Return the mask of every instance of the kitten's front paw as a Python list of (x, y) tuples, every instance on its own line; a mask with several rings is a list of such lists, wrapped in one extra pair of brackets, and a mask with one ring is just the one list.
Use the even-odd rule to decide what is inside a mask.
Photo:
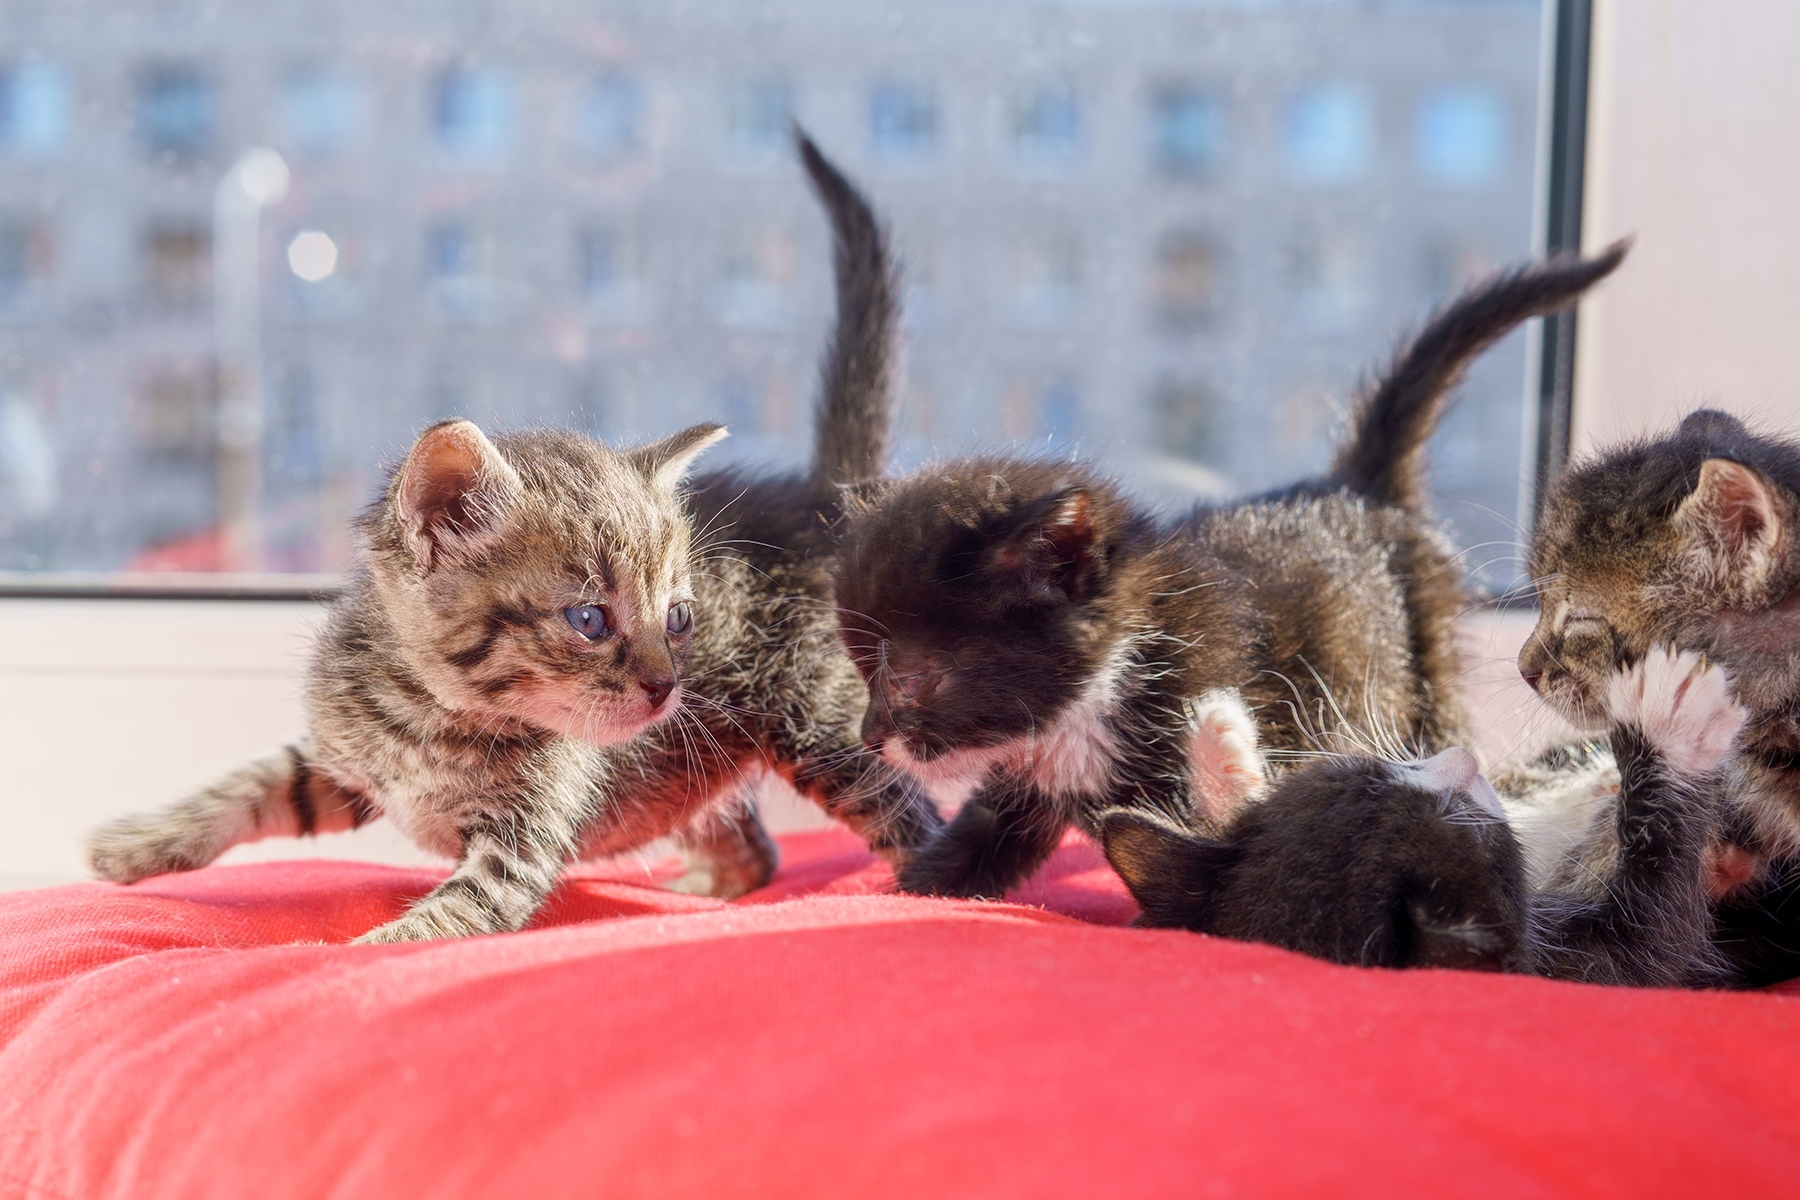
[(1691, 652), (1657, 646), (1642, 661), (1620, 670), (1613, 678), (1609, 696), (1609, 711), (1613, 723), (1636, 728), (1673, 769), (1684, 775), (1703, 775), (1717, 770), (1727, 760), (1748, 714), (1732, 699), (1727, 672)]
[(451, 928), (434, 913), (428, 910), (415, 909), (354, 939), (352, 944), (399, 944), (448, 939), (467, 935), (481, 931)]
[(127, 884), (165, 873), (192, 870), (205, 865), (213, 857), (192, 845), (192, 840), (181, 831), (153, 818), (129, 816), (111, 821), (99, 827), (87, 838), (87, 856), (90, 867), (100, 878)]
[(1238, 807), (1266, 786), (1267, 777), (1258, 747), (1258, 731), (1254, 716), (1235, 689), (1213, 689), (1196, 698), (1189, 704), (1191, 788), (1200, 815), (1218, 823), (1227, 820)]

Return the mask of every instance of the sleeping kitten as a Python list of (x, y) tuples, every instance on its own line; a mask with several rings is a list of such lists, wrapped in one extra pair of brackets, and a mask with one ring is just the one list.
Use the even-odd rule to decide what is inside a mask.
[(900, 877), (903, 888), (924, 893), (998, 896), (1047, 857), (1071, 820), (1092, 831), (1099, 811), (1124, 805), (1184, 821), (1191, 808), (1185, 726), (1188, 701), (1219, 685), (1241, 687), (1269, 744), (1297, 749), (1315, 724), (1344, 722), (1428, 745), (1452, 741), (1459, 726), (1452, 622), (1465, 601), (1459, 573), (1424, 507), (1423, 451), (1446, 396), (1473, 357), (1528, 317), (1562, 308), (1619, 265), (1623, 246), (1595, 259), (1554, 261), (1490, 279), (1439, 313), (1362, 398), (1330, 475), (1248, 503), (1202, 510), (1173, 528), (1162, 528), (1084, 465), (1000, 456), (953, 461), (875, 490), (852, 509), (839, 584), (841, 634), (871, 690), (862, 736), (891, 762), (926, 778), (980, 785), (944, 834), (919, 851)]
[(401, 941), (518, 929), (533, 916), (570, 857), (612, 855), (676, 832), (717, 892), (736, 895), (768, 880), (776, 853), (751, 814), (730, 807), (748, 775), (775, 769), (895, 860), (940, 823), (929, 801), (857, 743), (864, 689), (835, 639), (831, 601), (831, 536), (840, 487), (872, 479), (882, 471), (891, 407), (896, 284), (886, 237), (867, 204), (802, 135), (800, 153), (835, 228), (839, 324), (825, 363), (815, 466), (806, 478), (751, 479), (719, 474), (694, 483), (685, 512), (675, 487), (691, 459), (725, 432), (709, 424), (624, 454), (567, 432), (488, 438), (466, 420), (427, 429), (361, 524), (368, 549), (319, 640), (308, 684), (311, 737), (162, 812), (109, 823), (90, 842), (95, 871), (120, 882), (203, 865), (240, 840), (354, 827), (387, 814), (421, 845), (459, 860), (449, 880), (363, 941)]
[(1800, 856), (1800, 444), (1753, 430), (1725, 413), (1702, 410), (1688, 416), (1671, 435), (1611, 447), (1569, 467), (1550, 489), (1532, 545), (1531, 572), (1539, 587), (1541, 619), (1519, 655), (1520, 672), (1544, 699), (1578, 727), (1592, 727), (1601, 714), (1596, 699), (1615, 664), (1663, 641), (1704, 654), (1729, 669), (1737, 698), (1750, 713), (1723, 839), (1709, 854), (1709, 887), (1720, 904), (1721, 938), (1747, 971), (1773, 980), (1800, 970), (1800, 924), (1790, 920), (1795, 862)]
[[(1278, 945), (1334, 961), (1371, 966), (1443, 966), (1529, 972), (1590, 982), (1648, 986), (1707, 985), (1725, 981), (1701, 876), (1701, 856), (1716, 823), (1720, 786), (1744, 712), (1731, 701), (1726, 673), (1692, 655), (1658, 648), (1609, 680), (1610, 751), (1596, 744), (1567, 749), (1497, 778), (1500, 794), (1480, 775), (1472, 754), (1454, 747), (1420, 763), (1331, 755), (1300, 766), (1261, 790), (1239, 791), (1237, 812), (1216, 832), (1204, 835), (1137, 810), (1117, 809), (1100, 818), (1106, 853), (1140, 903), (1142, 925), (1183, 928)], [(1598, 808), (1611, 855), (1586, 862), (1564, 853), (1544, 814)], [(1255, 775), (1254, 752), (1200, 740), (1197, 762), (1233, 762), (1239, 780)]]

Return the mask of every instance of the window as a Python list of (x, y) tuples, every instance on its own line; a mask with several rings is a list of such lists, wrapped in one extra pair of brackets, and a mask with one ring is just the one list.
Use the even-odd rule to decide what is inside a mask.
[(1367, 249), (1359, 237), (1344, 232), (1303, 239), (1292, 253), (1290, 271), (1294, 308), (1304, 327), (1317, 333), (1344, 333), (1358, 327), (1370, 299), (1371, 287)]
[(491, 276), (493, 249), (491, 243), (467, 223), (445, 222), (430, 228), (426, 238), (426, 273), (429, 290), (440, 311), (452, 317), (472, 318), (484, 315), (493, 299)]
[(1219, 271), (1218, 252), (1212, 240), (1204, 235), (1190, 232), (1175, 232), (1165, 236), (1156, 249), (1155, 291), (1156, 310), (1162, 324), (1168, 329), (1185, 330), (1203, 325), (1215, 315), (1219, 300)]
[(641, 142), (644, 105), (642, 87), (636, 77), (617, 71), (610, 71), (601, 75), (589, 85), (582, 99), (580, 127), (587, 151), (597, 161), (608, 163), (624, 158), (638, 150)]
[(171, 162), (199, 157), (210, 151), (216, 134), (215, 96), (212, 81), (198, 67), (185, 65), (151, 67), (141, 76), (138, 87), (137, 112), (140, 135), (147, 151), (155, 159)]
[(1192, 84), (1165, 85), (1154, 94), (1151, 107), (1154, 161), (1163, 173), (1173, 176), (1205, 176), (1218, 171), (1225, 153), (1225, 107), (1223, 101), (1211, 92)]
[(1210, 387), (1196, 380), (1164, 380), (1153, 389), (1151, 404), (1154, 420), (1156, 445), (1166, 454), (1198, 464), (1216, 466), (1228, 462), (1230, 447), (1225, 442), (1220, 399)]
[[(17, 391), (0, 392), (0, 498), (0, 529), (6, 529), (7, 516), (38, 523), (52, 514), (59, 496), (59, 471), (55, 447), (46, 420), (36, 405)], [(0, 565), (10, 569), (29, 568), (35, 564), (15, 553), (0, 557)], [(25, 532), (15, 527), (6, 531), (17, 538)]]
[(1009, 282), (1015, 319), (1025, 326), (1058, 326), (1070, 319), (1079, 297), (1081, 281), (1081, 257), (1079, 244), (1067, 234), (1043, 234), (1016, 239), (1011, 248), (1009, 263)]
[(216, 404), (210, 368), (206, 363), (192, 361), (155, 367), (148, 374), (139, 401), (138, 443), (148, 456), (194, 460), (210, 458), (218, 448), (215, 427)]
[[(796, 18), (763, 0), (639, 6), (627, 12), (421, 0), (408, 6), (347, 5), (296, 26), (264, 4), (176, 6), (158, 20), (89, 5), (80, 21), (30, 23), (0, 55), (0, 402), (21, 395), (60, 463), (54, 513), (26, 531), (4, 498), (42, 457), (16, 449), (0, 485), (0, 561), (68, 571), (218, 564), (221, 515), (213, 447), (213, 191), (229, 164), (253, 145), (277, 149), (292, 172), (287, 196), (261, 213), (255, 343), (259, 347), (262, 563), (278, 571), (345, 562), (348, 523), (425, 420), (458, 411), (494, 427), (572, 424), (624, 443), (712, 419), (741, 427), (707, 461), (806, 462), (816, 357), (828, 333), (833, 280), (829, 233), (787, 141), (793, 113), (882, 213), (902, 254), (908, 379), (900, 461), (1072, 441), (1159, 505), (1271, 487), (1321, 468), (1330, 415), (1430, 304), (1483, 269), (1530, 253), (1542, 7), (1534, 0), (1438, 4), (1054, 3), (986, 8), (911, 1), (826, 5)], [(1525, 339), (1509, 339), (1485, 356), (1458, 402), (1443, 451), (1484, 465), (1438, 487), (1439, 509), (1465, 543), (1512, 536), (1480, 515), (1520, 511)]]
[(513, 101), (511, 80), (495, 68), (458, 66), (445, 69), (436, 80), (433, 115), (437, 145), (451, 158), (466, 162), (493, 162), (508, 153), (513, 135)]
[(792, 100), (789, 84), (779, 79), (760, 79), (734, 84), (728, 91), (726, 122), (729, 149), (738, 157), (774, 162), (788, 150)]
[(720, 270), (716, 306), (722, 323), (731, 326), (772, 328), (782, 324), (786, 317), (786, 292), (793, 275), (795, 253), (792, 239), (785, 229), (768, 226), (738, 232), (727, 244)]
[(1375, 148), (1375, 118), (1373, 101), (1366, 90), (1355, 84), (1333, 83), (1307, 87), (1288, 99), (1283, 116), (1283, 145), (1288, 173), (1297, 182), (1314, 185), (1342, 185), (1358, 181), (1369, 171)]
[(153, 225), (144, 236), (144, 280), (149, 297), (156, 305), (166, 309), (186, 309), (195, 307), (209, 297), (211, 286), (210, 236), (205, 227), (190, 223)]
[(1082, 431), (1082, 412), (1079, 392), (1073, 382), (1067, 378), (1059, 377), (1050, 381), (1042, 390), (1040, 398), (1040, 425), (1047, 439), (1053, 443), (1067, 443), (1079, 437)]
[(1034, 85), (1023, 89), (1014, 96), (1010, 109), (1008, 130), (1012, 147), (1016, 155), (1029, 166), (1064, 166), (1076, 157), (1080, 130), (1080, 103), (1074, 86), (1066, 81)]
[(1452, 188), (1478, 188), (1493, 182), (1500, 174), (1506, 147), (1506, 121), (1503, 100), (1494, 89), (1480, 86), (1451, 86), (1431, 90), (1420, 96), (1415, 113), (1415, 147), (1417, 163), (1422, 176), (1431, 183)]
[(0, 223), (0, 310), (16, 306), (27, 300), (31, 293), (49, 279), (54, 269), (54, 243), (48, 227), (40, 223), (28, 222)]
[(939, 113), (936, 92), (927, 85), (913, 81), (886, 80), (879, 83), (873, 89), (871, 100), (871, 143), (877, 154), (892, 159), (918, 159), (931, 155), (937, 148), (939, 136)]
[(67, 133), (69, 101), (67, 81), (61, 69), (53, 63), (41, 60), (24, 60), (0, 66), (0, 153), (26, 157), (40, 157), (52, 154), (61, 148)]
[(325, 68), (307, 67), (293, 73), (284, 81), (279, 100), (282, 125), (288, 142), (302, 156), (313, 159), (328, 159), (346, 150), (359, 136), (362, 120), (362, 95), (357, 82), (346, 74)]

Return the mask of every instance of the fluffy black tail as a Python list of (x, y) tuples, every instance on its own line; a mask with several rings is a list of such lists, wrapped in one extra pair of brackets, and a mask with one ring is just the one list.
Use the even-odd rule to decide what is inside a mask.
[(1425, 489), (1424, 448), (1443, 411), (1445, 399), (1472, 360), (1523, 321), (1565, 308), (1622, 262), (1630, 244), (1622, 240), (1592, 259), (1560, 256), (1494, 276), (1468, 289), (1439, 311), (1399, 353), (1382, 377), (1360, 396), (1353, 411), (1348, 437), (1338, 451), (1331, 468), (1332, 481), (1375, 500), (1415, 510), (1422, 505)]
[(793, 134), (812, 185), (828, 215), (833, 228), (837, 322), (823, 365), (815, 443), (814, 482), (824, 486), (854, 485), (880, 477), (885, 468), (894, 407), (900, 287), (887, 232), (867, 201), (797, 126)]

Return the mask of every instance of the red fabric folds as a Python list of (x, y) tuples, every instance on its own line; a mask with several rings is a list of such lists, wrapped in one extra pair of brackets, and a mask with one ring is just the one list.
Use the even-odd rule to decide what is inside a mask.
[(431, 873), (323, 862), (219, 868), (123, 888), (95, 883), (0, 897), (0, 1195), (30, 1197), (567, 1197), (1662, 1196), (1787, 1194), (1800, 1178), (1800, 1004), (1788, 995), (1634, 992), (1474, 974), (1346, 970), (1265, 947), (1124, 927), (1132, 906), (1092, 848), (1074, 838), (1015, 904), (903, 898), (848, 834), (789, 837), (784, 871), (769, 889), (731, 905), (659, 891), (642, 867), (573, 878), (533, 929), (516, 935), (410, 947), (343, 946), (433, 884)]

